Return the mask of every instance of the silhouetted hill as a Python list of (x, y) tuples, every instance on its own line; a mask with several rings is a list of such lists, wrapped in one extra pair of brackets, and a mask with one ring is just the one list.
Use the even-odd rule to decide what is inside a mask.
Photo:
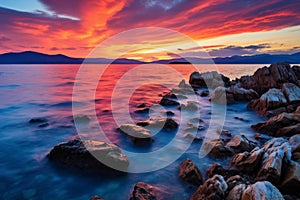
[[(70, 57), (60, 54), (55, 55), (51, 55), (30, 51), (24, 51), (26, 52), (14, 53), (8, 53), (0, 54), (0, 64), (80, 64), (84, 61), (90, 64), (103, 63), (126, 64), (141, 64), (146, 62), (131, 59), (123, 58), (118, 59), (114, 60), (103, 58), (91, 58), (87, 59), (81, 58), (74, 58)], [(249, 56), (241, 56), (221, 57), (213, 58), (214, 63), (219, 64), (266, 64), (280, 62), (284, 62), (294, 64), (300, 64), (300, 52), (293, 54), (273, 54), (275, 55), (267, 54), (261, 54)], [(197, 64), (207, 64), (212, 63), (212, 59), (204, 58), (191, 57), (187, 58), (176, 58), (168, 60), (159, 60), (150, 63), (171, 64), (186, 64), (190, 62)]]

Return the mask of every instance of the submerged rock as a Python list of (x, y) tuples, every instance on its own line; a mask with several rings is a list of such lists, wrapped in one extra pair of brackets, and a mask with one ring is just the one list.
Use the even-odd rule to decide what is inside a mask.
[(140, 126), (139, 126), (132, 124), (124, 124), (120, 126), (119, 129), (121, 132), (131, 137), (131, 140), (134, 142), (150, 142), (152, 141), (152, 137), (151, 132), (147, 129)]
[(284, 200), (283, 196), (277, 188), (269, 182), (268, 181), (264, 181), (262, 182), (256, 182), (255, 184), (248, 186), (246, 190), (243, 192), (242, 196), (242, 200)]
[(56, 145), (50, 152), (48, 155), (49, 159), (68, 166), (74, 167), (85, 170), (93, 170), (100, 171), (107, 167), (106, 165), (96, 159), (93, 155), (100, 157), (104, 162), (110, 166), (117, 166), (122, 169), (126, 169), (129, 165), (129, 161), (126, 156), (127, 155), (122, 154), (121, 150), (117, 147), (111, 144), (108, 144), (104, 142), (93, 141), (91, 140), (82, 141), (78, 139), (73, 140)]
[(211, 178), (207, 179), (196, 191), (193, 195), (192, 194), (191, 200), (198, 200), (202, 199), (209, 200), (224, 200), (226, 195), (226, 192), (228, 187), (226, 182), (223, 177), (224, 176), (218, 175), (216, 175)]
[(134, 187), (130, 200), (154, 200), (159, 199), (158, 197), (159, 189), (151, 185), (147, 184), (143, 182), (138, 182)]
[(187, 158), (180, 164), (179, 177), (181, 178), (185, 181), (189, 183), (197, 186), (201, 184), (202, 182), (202, 175), (200, 171), (196, 165), (188, 158)]
[(29, 123), (46, 123), (48, 120), (45, 118), (33, 118), (29, 120)]
[(145, 121), (143, 121), (136, 123), (140, 126), (148, 126), (150, 128), (160, 128), (164, 130), (169, 131), (176, 130), (179, 126), (177, 122), (171, 118), (154, 118), (156, 119), (152, 119)]

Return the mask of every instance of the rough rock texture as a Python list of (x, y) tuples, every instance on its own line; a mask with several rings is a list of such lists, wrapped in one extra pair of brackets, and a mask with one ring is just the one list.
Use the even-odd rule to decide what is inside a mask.
[(233, 149), (235, 153), (238, 153), (246, 151), (250, 152), (253, 149), (257, 146), (257, 144), (249, 140), (243, 135), (236, 135), (225, 145)]
[(296, 134), (298, 135), (295, 135), (289, 138), (289, 144), (290, 144), (292, 149), (292, 153), (300, 152), (300, 134)]
[(300, 110), (298, 106), (298, 109), (293, 113), (282, 113), (276, 116), (272, 117), (268, 120), (265, 122), (261, 122), (257, 124), (251, 126), (251, 128), (262, 133), (269, 135), (278, 137), (283, 136), (291, 136), (299, 133), (300, 131)]
[(293, 70), (288, 63), (277, 63), (273, 64), (269, 67), (264, 67), (259, 69), (251, 76), (245, 76), (241, 77), (238, 81), (239, 81), (241, 87), (247, 89), (252, 89), (254, 90), (261, 95), (262, 94), (266, 92), (271, 88), (281, 88), (283, 84), (289, 82), (298, 85), (298, 78)]
[(214, 176), (215, 175), (221, 175), (226, 179), (227, 179), (232, 176), (236, 175), (238, 172), (235, 170), (222, 168), (224, 167), (219, 164), (215, 163), (213, 163), (211, 167), (209, 167), (206, 171), (207, 176), (210, 178)]
[(231, 165), (235, 166), (236, 168), (242, 172), (252, 173), (252, 172), (256, 171), (258, 167), (261, 162), (262, 158), (264, 154), (264, 149), (259, 149), (258, 147), (254, 149), (249, 153), (250, 152), (245, 152), (234, 155), (231, 160)]
[(161, 101), (159, 103), (160, 105), (167, 106), (177, 106), (180, 104), (177, 102), (177, 98), (176, 95), (172, 92), (170, 92), (168, 93), (162, 97)]
[(281, 90), (279, 89), (271, 88), (258, 99), (257, 100), (253, 100), (249, 103), (248, 108), (249, 109), (256, 111), (259, 115), (263, 116), (267, 116), (272, 114), (274, 111), (275, 115), (277, 110), (277, 112), (282, 112), (286, 110), (285, 107), (287, 104), (287, 100), (285, 96)]
[(222, 86), (218, 86), (220, 87), (215, 88), (213, 92), (212, 92), (210, 97), (210, 101), (214, 103), (223, 105), (230, 104), (231, 104), (235, 102), (233, 94), (229, 89)]
[(286, 169), (285, 175), (280, 187), (281, 190), (288, 194), (294, 194), (298, 196), (300, 199), (300, 163), (295, 162), (291, 162)]
[(274, 138), (262, 145), (262, 149), (264, 149), (265, 153), (262, 159), (262, 163), (257, 175), (256, 180), (261, 180), (268, 181), (275, 185), (278, 185), (281, 179), (283, 166), (286, 166), (287, 164), (291, 159), (291, 147), (286, 139), (282, 138)]
[(123, 169), (127, 168), (129, 164), (127, 157), (123, 154), (119, 148), (113, 145), (102, 142), (88, 140), (86, 141), (82, 141), (78, 139), (74, 139), (74, 140), (56, 145), (50, 152), (48, 155), (49, 159), (60, 163), (65, 165), (82, 169), (87, 170), (97, 170), (101, 171), (104, 168), (108, 168), (104, 164), (97, 160), (93, 155), (96, 155), (97, 158), (101, 157), (105, 163), (111, 166), (118, 166)]
[(282, 90), (289, 103), (292, 104), (299, 103), (300, 101), (300, 88), (296, 85), (292, 83), (284, 83), (282, 87)]
[(183, 179), (185, 181), (194, 185), (199, 186), (202, 182), (202, 175), (200, 171), (194, 163), (188, 158), (186, 158), (180, 165), (179, 177)]
[(224, 200), (226, 195), (226, 192), (228, 187), (226, 182), (223, 177), (219, 175), (216, 175), (211, 178), (206, 180), (196, 191), (193, 195), (192, 194), (191, 200), (198, 200), (202, 199), (209, 200)]
[(227, 77), (215, 71), (211, 71), (213, 72), (198, 73), (200, 72), (193, 72), (190, 76), (189, 82), (192, 87), (194, 88), (198, 88), (205, 87), (214, 88), (220, 86), (226, 86), (230, 85), (230, 79)]
[(151, 185), (147, 184), (143, 182), (138, 182), (134, 187), (130, 200), (155, 200), (159, 199), (158, 197), (159, 189)]
[(255, 90), (251, 89), (246, 89), (239, 86), (241, 85), (237, 84), (235, 85), (230, 87), (230, 92), (232, 92), (234, 99), (234, 100), (239, 101), (250, 101), (250, 100), (259, 98), (259, 95)]
[(208, 141), (203, 144), (205, 149), (208, 151), (210, 150), (209, 156), (210, 155), (216, 158), (222, 158), (231, 156), (235, 153), (232, 148), (226, 146), (224, 141), (221, 139), (216, 139), (214, 140)]
[(152, 119), (145, 121), (141, 121), (137, 123), (137, 125), (142, 126), (147, 126), (153, 128), (160, 128), (164, 130), (170, 131), (172, 130), (176, 130), (178, 127), (179, 126), (177, 122), (171, 118), (154, 118), (156, 119)]
[(246, 190), (243, 192), (242, 196), (242, 200), (284, 200), (283, 196), (277, 188), (269, 182), (268, 181), (264, 181), (262, 182), (256, 182), (255, 184), (248, 186)]
[(248, 184), (249, 182), (239, 175), (235, 175), (230, 177), (226, 180), (226, 182), (228, 186), (228, 191), (230, 191), (236, 186), (242, 184)]
[(241, 200), (243, 193), (247, 187), (245, 184), (238, 184), (240, 185), (236, 185), (233, 189), (231, 189), (226, 198), (226, 200)]
[(119, 129), (121, 132), (131, 137), (131, 140), (134, 142), (151, 142), (152, 140), (151, 132), (147, 129), (140, 126), (139, 126), (132, 124), (124, 124), (120, 126)]

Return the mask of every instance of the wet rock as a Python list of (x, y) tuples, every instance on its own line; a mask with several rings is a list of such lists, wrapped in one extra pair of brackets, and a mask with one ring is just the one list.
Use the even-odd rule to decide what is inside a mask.
[(233, 188), (231, 189), (226, 198), (226, 200), (241, 200), (243, 193), (247, 187), (245, 184), (239, 184), (237, 185)]
[(186, 158), (180, 165), (179, 177), (183, 179), (185, 181), (191, 184), (198, 186), (202, 183), (202, 175), (200, 171), (194, 163), (188, 158)]
[(223, 168), (223, 166), (219, 164), (215, 163), (213, 163), (211, 167), (209, 167), (206, 171), (207, 176), (210, 178), (214, 176), (215, 175), (221, 175), (226, 179), (237, 174), (238, 172), (235, 170), (231, 169), (227, 169)]
[(286, 169), (285, 175), (280, 187), (281, 190), (288, 194), (294, 194), (300, 197), (300, 190), (299, 192), (300, 184), (300, 163), (295, 162), (291, 162)]
[(134, 187), (130, 200), (154, 200), (158, 199), (158, 197), (159, 189), (151, 185), (147, 184), (143, 182), (138, 182)]
[(226, 146), (223, 140), (219, 139), (215, 139), (215, 140), (208, 141), (203, 144), (206, 151), (210, 151), (209, 154), (210, 155), (216, 158), (220, 158), (229, 157), (233, 155), (235, 153), (232, 148)]
[(246, 123), (250, 122), (250, 120), (239, 117), (235, 116), (234, 119), (239, 120), (244, 122), (248, 122)]
[(176, 106), (180, 105), (177, 101), (176, 102), (177, 98), (175, 94), (171, 92), (168, 93), (162, 97), (161, 101), (159, 103), (160, 105), (167, 106)]
[(250, 100), (259, 98), (259, 95), (255, 90), (251, 89), (246, 89), (239, 86), (239, 84), (237, 84), (235, 85), (230, 87), (229, 91), (233, 94), (233, 97), (235, 101), (250, 101)]
[(89, 199), (92, 200), (104, 200), (104, 199), (98, 196), (93, 196)]
[(211, 178), (206, 180), (196, 191), (193, 195), (192, 194), (191, 200), (198, 200), (202, 199), (211, 200), (224, 200), (226, 195), (226, 192), (228, 187), (226, 182), (223, 177), (224, 176), (216, 175)]
[(108, 167), (96, 159), (93, 155), (94, 155), (98, 158), (102, 157), (100, 158), (107, 164), (110, 166), (118, 166), (123, 169), (127, 168), (129, 164), (129, 160), (127, 159), (126, 155), (122, 154), (121, 150), (117, 147), (113, 145), (102, 142), (94, 141), (90, 140), (82, 141), (78, 139), (73, 140), (56, 145), (50, 152), (48, 155), (48, 159), (55, 161), (64, 165), (81, 169), (86, 170), (93, 170), (100, 171)]
[(186, 105), (185, 104), (181, 104), (181, 110), (183, 110), (191, 112), (197, 112), (199, 109), (199, 104), (196, 102), (192, 101), (188, 101)]
[(46, 127), (50, 125), (50, 124), (46, 122), (47, 123), (43, 123), (38, 126), (40, 128)]
[(260, 95), (266, 92), (271, 88), (281, 88), (283, 84), (289, 82), (298, 85), (298, 78), (293, 70), (288, 63), (277, 63), (273, 64), (269, 67), (264, 67), (259, 69), (251, 76), (245, 76), (241, 77), (238, 81), (241, 87), (247, 89), (252, 89), (254, 90)]
[(217, 130), (217, 133), (221, 135), (230, 136), (232, 135), (230, 131), (223, 129), (221, 130)]
[(262, 182), (256, 182), (255, 184), (248, 186), (242, 195), (242, 200), (284, 200), (283, 196), (277, 188), (269, 182), (268, 181), (264, 181)]
[(224, 105), (231, 104), (237, 102), (234, 99), (233, 93), (227, 88), (220, 86), (216, 88), (215, 89), (211, 94), (210, 99), (211, 102), (218, 104)]
[(296, 134), (298, 135), (295, 135), (289, 138), (289, 143), (291, 146), (293, 154), (295, 152), (300, 152), (300, 134)]
[(225, 145), (228, 147), (229, 147), (234, 150), (235, 153), (238, 153), (246, 151), (250, 152), (253, 149), (257, 146), (257, 144), (249, 140), (243, 135), (236, 135)]
[(275, 185), (278, 185), (281, 178), (283, 165), (284, 166), (288, 165), (287, 164), (291, 159), (291, 148), (287, 140), (282, 138), (273, 138), (262, 146), (262, 150), (263, 148), (265, 152), (262, 159), (262, 163), (257, 175), (256, 180), (261, 181), (268, 181)]
[(228, 191), (230, 191), (236, 186), (241, 185), (239, 184), (244, 184), (248, 183), (244, 178), (239, 175), (235, 175), (230, 177), (226, 180), (226, 182), (228, 186)]
[(46, 123), (48, 120), (44, 118), (33, 118), (29, 120), (29, 123)]
[(203, 138), (202, 137), (198, 137), (193, 135), (192, 134), (187, 132), (187, 133), (184, 134), (183, 137), (191, 141), (203, 141)]
[(230, 85), (230, 79), (221, 74), (220, 74), (215, 71), (211, 71), (213, 72), (198, 73), (200, 72), (193, 72), (190, 76), (189, 82), (192, 87), (195, 88), (207, 87), (211, 88), (215, 88), (219, 86), (226, 86)]
[(296, 112), (292, 113), (282, 113), (276, 116), (272, 117), (268, 120), (265, 122), (261, 122), (257, 124), (251, 126), (251, 128), (262, 133), (269, 135), (278, 137), (283, 136), (291, 136), (299, 133), (300, 131), (300, 124), (299, 126), (300, 120), (300, 113)]
[[(265, 116), (270, 115), (268, 112), (281, 112), (281, 110), (286, 108), (285, 107), (287, 104), (288, 103), (286, 98), (282, 91), (279, 89), (271, 88), (258, 99), (260, 100), (252, 100), (247, 107), (249, 109), (253, 110), (257, 113), (262, 116)], [(274, 110), (275, 109), (282, 109), (280, 110), (278, 111)]]
[(203, 90), (205, 91), (201, 91), (200, 95), (201, 97), (205, 97), (209, 96), (209, 91), (207, 90)]
[(151, 108), (140, 108), (134, 111), (136, 113), (145, 114), (149, 113), (150, 109)]
[(233, 156), (230, 162), (232, 166), (235, 166), (238, 170), (242, 172), (251, 173), (257, 171), (265, 152), (264, 153), (264, 149), (259, 149), (258, 147), (254, 149), (249, 153), (250, 152), (245, 152), (237, 154)]
[(169, 131), (176, 130), (179, 126), (177, 122), (171, 118), (156, 118), (158, 119), (153, 119), (149, 120), (149, 127), (158, 128), (160, 128), (164, 130)]
[(137, 125), (129, 124), (124, 124), (120, 126), (118, 130), (127, 135), (131, 137), (132, 142), (151, 142), (152, 140), (151, 132), (147, 129)]
[(282, 90), (287, 99), (290, 104), (292, 104), (299, 103), (300, 101), (300, 88), (296, 85), (292, 83), (284, 83), (282, 87)]

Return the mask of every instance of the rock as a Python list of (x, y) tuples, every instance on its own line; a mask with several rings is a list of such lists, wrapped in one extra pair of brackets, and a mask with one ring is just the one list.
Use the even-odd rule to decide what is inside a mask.
[(146, 114), (150, 112), (150, 108), (140, 108), (134, 111), (136, 113), (145, 114), (146, 112)]
[(267, 115), (267, 111), (273, 110), (278, 108), (285, 107), (287, 104), (287, 100), (283, 93), (280, 89), (271, 88), (258, 99), (260, 100), (257, 100), (251, 101), (247, 107), (249, 109), (251, 109), (255, 111), (260, 115), (262, 116), (266, 116)]
[(149, 127), (156, 128), (160, 128), (164, 130), (169, 131), (175, 130), (179, 127), (178, 123), (171, 118), (157, 118), (155, 119), (151, 119), (147, 122), (149, 122)]
[(249, 140), (243, 135), (236, 135), (225, 145), (233, 149), (235, 153), (238, 153), (246, 151), (250, 152), (253, 149), (257, 146), (257, 144)]
[(293, 83), (298, 85), (298, 79), (295, 73), (288, 63), (278, 63), (274, 64), (273, 64), (269, 67), (264, 67), (259, 69), (251, 76), (245, 76), (241, 77), (238, 81), (241, 87), (247, 89), (252, 89), (256, 91), (259, 95), (261, 95), (266, 92), (271, 88), (281, 88), (283, 84), (288, 82)]
[(48, 120), (44, 118), (33, 118), (29, 120), (29, 123), (46, 123)]
[(191, 200), (198, 200), (202, 199), (209, 200), (224, 200), (226, 195), (226, 192), (228, 187), (226, 182), (222, 176), (220, 175), (216, 175), (211, 178), (206, 180), (196, 191), (193, 195), (192, 194)]
[(199, 110), (199, 104), (196, 102), (190, 101), (189, 100), (185, 106), (185, 104), (181, 104), (180, 108), (182, 109), (180, 110), (183, 110), (191, 112), (191, 111), (194, 112), (198, 112)]
[(232, 135), (231, 132), (227, 131), (229, 130), (221, 129), (223, 130), (217, 130), (217, 133), (221, 135), (230, 136)]
[(131, 124), (124, 124), (120, 126), (118, 130), (119, 130), (123, 133), (131, 137), (131, 139), (134, 143), (137, 142), (151, 142), (152, 140), (151, 132), (147, 129), (140, 126), (135, 125)]
[(161, 101), (159, 103), (160, 105), (167, 106), (176, 106), (181, 105), (176, 101), (177, 99), (176, 95), (172, 92), (170, 92), (168, 93), (162, 97)]
[(262, 182), (256, 182), (255, 184), (248, 186), (246, 190), (243, 192), (242, 196), (242, 200), (284, 200), (283, 196), (277, 188), (269, 182), (268, 181), (264, 181)]
[(46, 127), (50, 125), (50, 124), (46, 122), (47, 123), (43, 123), (38, 126), (40, 128)]
[(215, 88), (219, 86), (226, 86), (230, 85), (230, 79), (219, 73), (215, 71), (211, 71), (213, 72), (198, 73), (200, 72), (193, 72), (190, 76), (189, 82), (192, 87), (195, 88), (207, 87), (211, 88)]
[(203, 90), (205, 91), (201, 91), (200, 95), (201, 97), (205, 97), (209, 96), (209, 91), (207, 90)]
[(98, 196), (93, 196), (89, 199), (92, 200), (104, 200), (104, 199)]
[(250, 120), (239, 117), (235, 116), (234, 119), (239, 120), (244, 122), (248, 122), (246, 123), (250, 122)]
[(56, 145), (50, 152), (48, 155), (49, 159), (65, 165), (86, 170), (93, 170), (100, 171), (108, 167), (96, 159), (93, 155), (100, 157), (105, 161), (105, 164), (109, 164), (109, 166), (118, 166), (123, 169), (127, 168), (129, 164), (129, 160), (127, 159), (126, 155), (122, 154), (121, 150), (117, 147), (113, 145), (102, 142), (94, 141), (90, 140), (82, 141), (78, 139), (75, 139), (70, 141)]
[(231, 189), (226, 198), (226, 200), (241, 200), (243, 193), (247, 187), (245, 184), (238, 184), (240, 185), (236, 185), (233, 189)]
[(194, 163), (188, 158), (186, 158), (180, 165), (179, 177), (183, 179), (185, 181), (191, 184), (198, 186), (202, 183), (202, 175), (200, 171)]
[(256, 177), (256, 180), (261, 181), (268, 181), (275, 185), (278, 185), (280, 180), (281, 180), (282, 170), (283, 166), (286, 166), (287, 164), (291, 159), (291, 148), (287, 140), (286, 140), (282, 138), (273, 138), (262, 146), (262, 149), (264, 149), (265, 153), (262, 159), (262, 163), (260, 168)]
[(249, 153), (250, 152), (245, 152), (237, 154), (233, 156), (230, 162), (232, 166), (235, 166), (239, 171), (244, 172), (250, 173), (254, 172), (258, 170), (258, 166), (260, 165), (262, 158), (264, 154), (264, 149), (259, 149), (258, 147), (254, 149)]
[(300, 88), (296, 85), (292, 83), (284, 83), (282, 87), (282, 90), (287, 99), (289, 103), (290, 104), (299, 103), (300, 101)]
[(239, 175), (235, 175), (230, 177), (226, 180), (226, 182), (228, 186), (228, 191), (231, 191), (234, 187), (239, 185), (242, 184), (246, 184), (247, 182), (244, 178)]
[(246, 89), (239, 86), (239, 84), (237, 84), (232, 86), (231, 86), (229, 91), (233, 94), (234, 100), (239, 101), (250, 101), (250, 100), (259, 98), (259, 95), (255, 90), (251, 89)]
[(294, 194), (300, 197), (300, 190), (299, 192), (300, 184), (300, 163), (295, 162), (291, 162), (286, 169), (286, 172), (283, 180), (280, 187), (281, 190), (288, 194)]
[(278, 137), (283, 136), (291, 136), (299, 133), (300, 131), (300, 125), (299, 127), (300, 119), (300, 113), (295, 112), (293, 113), (282, 113), (276, 116), (272, 117), (268, 120), (265, 122), (261, 122), (257, 124), (251, 126), (251, 128), (262, 133), (269, 135)]
[(154, 200), (158, 199), (158, 197), (159, 189), (151, 185), (147, 184), (143, 182), (138, 182), (134, 187), (130, 200)]
[(189, 134), (188, 132), (184, 134), (183, 137), (191, 141), (203, 141), (203, 138), (201, 137), (193, 136), (190, 132)]
[(297, 77), (299, 81), (300, 79), (300, 66), (296, 66), (296, 65), (292, 67), (292, 69)]
[(205, 149), (208, 150), (210, 150), (210, 155), (216, 158), (220, 158), (229, 157), (233, 155), (234, 155), (234, 150), (229, 147), (225, 146), (225, 144), (223, 140), (219, 139), (214, 139), (216, 140), (213, 140), (206, 142), (203, 144)]
[(221, 175), (226, 179), (237, 174), (238, 172), (235, 170), (222, 168), (224, 167), (216, 163), (213, 163), (212, 166), (207, 169), (206, 173), (209, 178), (213, 177), (215, 175)]
[(296, 134), (298, 135), (295, 135), (289, 138), (289, 143), (291, 146), (293, 154), (295, 152), (300, 152), (300, 134)]
[(235, 103), (236, 101), (234, 99), (233, 94), (228, 90), (230, 89), (220, 86), (216, 88), (215, 88), (213, 92), (211, 94), (210, 101), (212, 101), (214, 103), (223, 105)]

